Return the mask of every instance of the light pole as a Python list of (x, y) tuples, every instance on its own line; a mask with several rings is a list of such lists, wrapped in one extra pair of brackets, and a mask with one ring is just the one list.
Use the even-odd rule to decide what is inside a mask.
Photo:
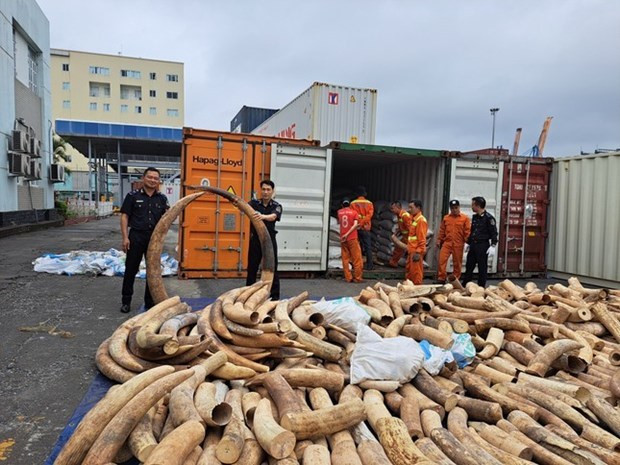
[(495, 122), (496, 114), (499, 110), (499, 108), (491, 108), (490, 111), (492, 115), (493, 120), (492, 127), (492, 139), (491, 148), (494, 148), (495, 125)]

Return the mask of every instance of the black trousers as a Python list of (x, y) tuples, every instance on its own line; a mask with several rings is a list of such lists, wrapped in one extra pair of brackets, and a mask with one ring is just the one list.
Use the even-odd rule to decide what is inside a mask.
[[(262, 251), (258, 237), (257, 235), (252, 235), (250, 239), (248, 257), (248, 261), (246, 285), (254, 284), (257, 280), (257, 275), (259, 266), (262, 260)], [(274, 234), (271, 238), (273, 246), (275, 262), (274, 277), (271, 289), (271, 295), (272, 300), (280, 300), (280, 283), (279, 274), (277, 270), (278, 266), (278, 251), (276, 238)]]
[(358, 237), (362, 251), (362, 252), (366, 257), (366, 270), (373, 270), (374, 266), (372, 254), (371, 237), (370, 231), (359, 229), (358, 232)]
[(489, 242), (483, 242), (481, 243), (477, 243), (471, 244), (466, 260), (466, 269), (463, 280), (463, 285), (471, 281), (472, 281), (474, 269), (478, 266), (478, 277), (477, 284), (482, 287), (486, 287), (487, 275), (487, 265), (488, 259), (487, 252), (489, 248)]
[[(130, 247), (127, 252), (126, 259), (122, 290), (122, 304), (131, 304), (135, 279), (137, 273), (142, 259), (146, 254), (151, 236), (151, 231), (139, 231), (130, 229), (129, 235)], [(145, 285), (144, 302), (146, 308), (151, 308), (154, 304), (147, 281)]]

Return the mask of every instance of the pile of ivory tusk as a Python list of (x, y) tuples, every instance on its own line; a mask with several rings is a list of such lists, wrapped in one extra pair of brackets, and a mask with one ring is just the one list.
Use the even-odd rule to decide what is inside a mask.
[(55, 464), (118, 464), (135, 457), (144, 464), (245, 464), (311, 465), (506, 464), (620, 464), (620, 412), (615, 405), (620, 397), (620, 291), (584, 288), (575, 278), (567, 286), (556, 284), (540, 291), (533, 282), (522, 288), (507, 280), (485, 289), (470, 282), (464, 289), (456, 279), (444, 286), (414, 286), (408, 281), (393, 287), (382, 283), (364, 289), (357, 298), (371, 317), (370, 327), (382, 337), (404, 336), (450, 349), (453, 333), (469, 333), (478, 352), (472, 364), (462, 370), (447, 364), (436, 377), (423, 370), (408, 384), (382, 380), (349, 385), (349, 359), (355, 347), (355, 334), (325, 322), (321, 314), (314, 312), (307, 292), (285, 301), (270, 302), (267, 281), (227, 292), (198, 312), (174, 296), (123, 323), (99, 348), (95, 361), (103, 374), (119, 383), (86, 415), (57, 458)]

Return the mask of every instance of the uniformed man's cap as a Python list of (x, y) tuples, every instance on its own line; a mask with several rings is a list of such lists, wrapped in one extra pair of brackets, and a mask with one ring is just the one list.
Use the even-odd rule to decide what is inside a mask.
[(460, 206), (460, 202), (456, 199), (452, 199), (454, 200), (450, 200), (449, 204), (451, 206), (449, 207)]
[(348, 198), (344, 198), (342, 201), (342, 206), (346, 207), (350, 205), (350, 200)]

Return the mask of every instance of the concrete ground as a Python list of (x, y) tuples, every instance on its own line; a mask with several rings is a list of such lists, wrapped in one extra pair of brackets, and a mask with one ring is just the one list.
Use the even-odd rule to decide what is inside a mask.
[[(122, 277), (61, 276), (33, 272), (32, 261), (46, 252), (63, 253), (75, 250), (103, 251), (120, 247), (119, 217), (110, 217), (98, 221), (0, 238), (0, 301), (2, 316), (0, 323), (0, 392), (4, 401), (0, 413), (0, 460), (12, 464), (27, 465), (43, 463), (74, 410), (85, 394), (96, 372), (94, 358), (97, 346), (115, 330), (128, 316), (119, 312)], [(350, 284), (338, 279), (288, 279), (282, 281), (282, 296), (288, 297), (307, 290), (312, 297), (356, 295), (366, 284)], [(242, 285), (242, 280), (182, 280), (167, 278), (165, 282), (169, 294), (184, 297), (215, 297), (228, 289)], [(144, 282), (137, 279), (132, 316), (140, 304)], [(166, 249), (173, 251), (176, 234), (170, 232)]]

